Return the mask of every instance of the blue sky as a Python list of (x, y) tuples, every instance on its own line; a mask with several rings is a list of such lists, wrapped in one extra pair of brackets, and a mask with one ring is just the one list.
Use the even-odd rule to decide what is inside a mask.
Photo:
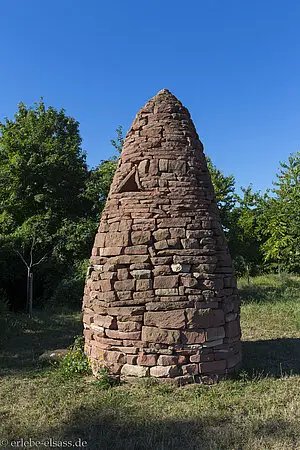
[(107, 1), (75, 0), (17, 0), (13, 2), (1, 1), (0, 33), (1, 45), (0, 92), (0, 119), (13, 116), (20, 100), (31, 106), (42, 95), (47, 105), (66, 109), (66, 113), (78, 119), (89, 165), (94, 166), (114, 153), (109, 140), (115, 137), (115, 130), (120, 123), (126, 132), (136, 113), (145, 102), (163, 88), (171, 90), (190, 111), (205, 150), (219, 169), (235, 175), (237, 187), (252, 183), (255, 189), (264, 190), (270, 186), (279, 167), (279, 161), (287, 160), (289, 153), (299, 150), (300, 120), (300, 2), (296, 0), (190, 0), (185, 2), (177, 0), (115, 0)]

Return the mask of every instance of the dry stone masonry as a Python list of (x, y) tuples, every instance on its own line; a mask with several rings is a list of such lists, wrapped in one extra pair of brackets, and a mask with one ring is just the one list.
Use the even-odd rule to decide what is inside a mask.
[(239, 312), (239, 301), (232, 264), (218, 215), (214, 191), (208, 171), (203, 149), (188, 111), (169, 91), (163, 89), (140, 110), (128, 132), (95, 240), (85, 288), (83, 314), (86, 355), (91, 358), (94, 374), (100, 367), (107, 366), (112, 373), (140, 377), (175, 378), (178, 383), (219, 379), (234, 371), (241, 359)]

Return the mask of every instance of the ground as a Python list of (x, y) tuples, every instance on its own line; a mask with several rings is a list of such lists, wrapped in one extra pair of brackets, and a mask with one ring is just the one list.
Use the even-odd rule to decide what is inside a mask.
[[(192, 385), (179, 388), (163, 385), (156, 386), (145, 380), (133, 385), (125, 384), (105, 390), (88, 377), (76, 377), (66, 380), (56, 376), (56, 369), (38, 364), (38, 357), (44, 350), (64, 347), (71, 344), (75, 336), (81, 333), (81, 313), (56, 314), (48, 312), (40, 312), (31, 320), (20, 314), (11, 317), (5, 340), (0, 351), (0, 438), (8, 440), (1, 443), (4, 448), (13, 448), (10, 443), (20, 438), (44, 441), (51, 438), (59, 445), (58, 441), (87, 442), (86, 449), (198, 449), (202, 450), (237, 449), (300, 449), (300, 278), (282, 275), (258, 277), (251, 280), (249, 285), (242, 279), (239, 284), (242, 298), (243, 366), (236, 378), (212, 386)], [(45, 448), (44, 444), (32, 448)]]

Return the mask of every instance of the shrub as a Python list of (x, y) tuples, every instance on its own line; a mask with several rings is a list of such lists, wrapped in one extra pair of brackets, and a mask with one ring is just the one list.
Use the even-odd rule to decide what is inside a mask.
[(62, 358), (60, 362), (53, 364), (58, 364), (57, 369), (56, 375), (60, 376), (63, 378), (67, 379), (77, 375), (86, 375), (91, 374), (90, 362), (84, 352), (84, 336), (76, 336), (75, 340), (73, 345), (69, 347), (68, 353)]

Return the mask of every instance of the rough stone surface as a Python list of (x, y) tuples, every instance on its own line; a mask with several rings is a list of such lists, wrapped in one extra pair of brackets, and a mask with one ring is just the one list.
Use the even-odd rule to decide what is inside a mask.
[(149, 101), (138, 113), (126, 137), (121, 155), (95, 239), (86, 282), (83, 303), (85, 351), (92, 361), (92, 367), (108, 367), (112, 373), (138, 377), (150, 376), (191, 382), (197, 378), (218, 379), (232, 372), (241, 361), (239, 300), (230, 257), (218, 215), (216, 200), (201, 143), (187, 109), (165, 88)]

